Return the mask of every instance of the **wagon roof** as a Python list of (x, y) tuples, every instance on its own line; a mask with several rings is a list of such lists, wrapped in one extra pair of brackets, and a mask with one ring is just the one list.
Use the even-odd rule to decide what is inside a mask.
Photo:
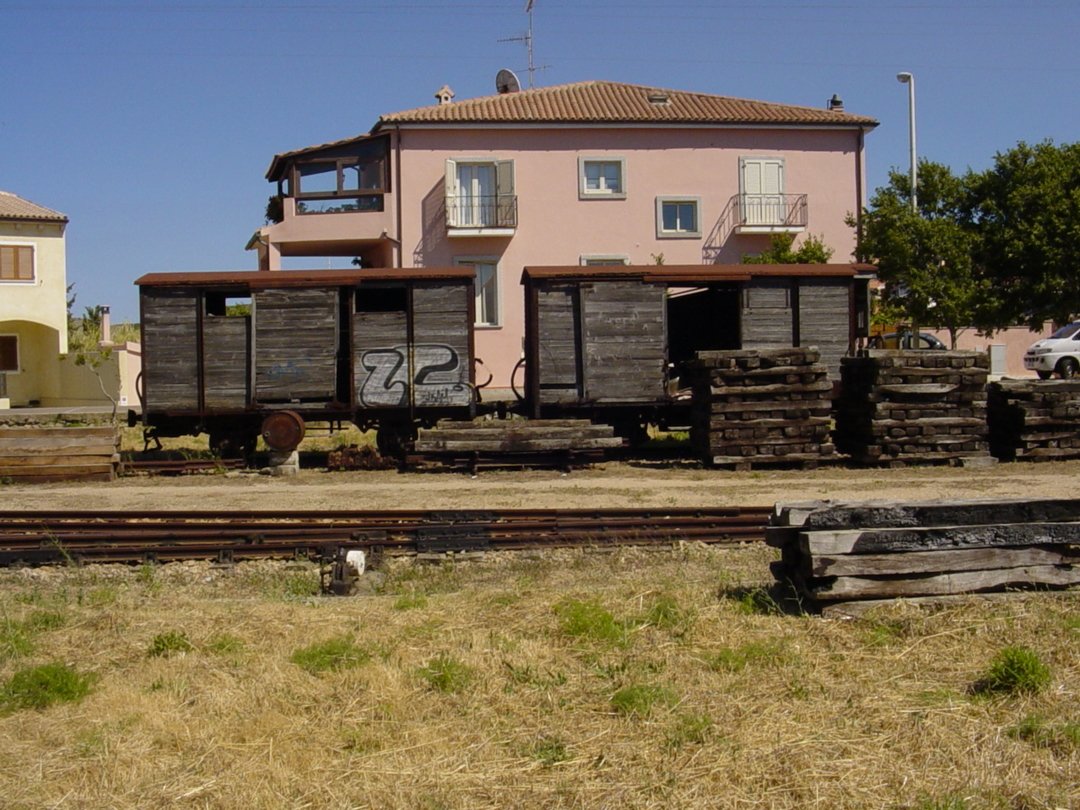
[(873, 265), (857, 263), (838, 264), (740, 264), (672, 265), (546, 266), (524, 268), (521, 281), (524, 285), (529, 280), (566, 280), (570, 281), (636, 279), (646, 283), (686, 283), (699, 284), (724, 281), (741, 282), (757, 277), (840, 278), (871, 275), (877, 271)]
[(471, 265), (448, 267), (344, 269), (337, 270), (230, 271), (202, 272), (150, 273), (136, 279), (135, 284), (141, 287), (236, 287), (251, 289), (263, 289), (293, 287), (350, 286), (372, 281), (398, 281), (421, 280), (473, 279), (475, 272)]

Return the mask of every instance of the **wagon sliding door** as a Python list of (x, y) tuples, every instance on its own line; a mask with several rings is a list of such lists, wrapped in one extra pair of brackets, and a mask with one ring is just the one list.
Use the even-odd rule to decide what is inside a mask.
[(333, 402), (336, 396), (338, 341), (338, 289), (313, 288), (262, 289), (253, 295), (255, 313), (255, 399), (263, 403)]
[(145, 364), (142, 372), (145, 410), (149, 413), (170, 410), (196, 410), (199, 406), (199, 361), (197, 349), (198, 315), (198, 293), (193, 290), (156, 289), (144, 287), (141, 293)]
[(473, 320), (473, 288), (470, 283), (416, 282), (413, 289), (413, 329), (412, 364), (414, 404), (418, 407), (469, 407), (474, 396), (470, 387), (472, 362), (469, 325)]
[(585, 400), (602, 403), (656, 402), (664, 397), (664, 368), (666, 360), (665, 333), (665, 287), (658, 285), (619, 281), (582, 284), (581, 291), (583, 344), (582, 359)]
[(800, 280), (798, 291), (799, 323), (799, 345), (805, 347), (817, 347), (821, 352), (821, 363), (828, 368), (830, 379), (839, 380), (840, 359), (848, 352), (851, 341), (851, 329), (850, 318), (843, 316), (849, 313), (852, 282), (848, 279)]

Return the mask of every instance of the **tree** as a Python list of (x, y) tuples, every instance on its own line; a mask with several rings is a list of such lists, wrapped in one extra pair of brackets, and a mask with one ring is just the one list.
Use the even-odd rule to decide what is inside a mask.
[(953, 349), (960, 330), (973, 326), (984, 331), (996, 327), (992, 307), (988, 306), (990, 286), (973, 259), (978, 237), (970, 215), (972, 174), (957, 178), (947, 166), (924, 160), (919, 162), (918, 211), (912, 212), (910, 180), (907, 174), (892, 170), (888, 187), (877, 189), (863, 218), (863, 236), (857, 251), (858, 259), (878, 265), (878, 277), (885, 282), (882, 307), (894, 317), (905, 317), (916, 323), (948, 330)]
[(743, 254), (742, 263), (747, 264), (803, 264), (826, 263), (830, 260), (834, 252), (831, 248), (827, 247), (821, 239), (809, 234), (797, 250), (792, 250), (794, 239), (794, 234), (773, 234), (770, 240), (770, 248), (760, 254)]
[(1026, 322), (1033, 329), (1040, 328), (1046, 319), (1065, 324), (1080, 313), (1080, 143), (1057, 146), (1048, 141), (1032, 146), (1021, 141), (1015, 148), (996, 155), (993, 167), (975, 178), (973, 215), (981, 237), (977, 255), (993, 282), (993, 302), (1002, 323)]

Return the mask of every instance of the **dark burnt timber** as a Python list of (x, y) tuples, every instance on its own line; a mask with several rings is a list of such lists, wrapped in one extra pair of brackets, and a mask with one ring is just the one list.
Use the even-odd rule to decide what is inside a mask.
[(303, 558), (327, 561), (334, 559), (340, 549), (360, 549), (375, 553), (403, 555), (434, 551), (506, 550), (629, 545), (662, 546), (685, 541), (718, 544), (735, 544), (762, 541), (769, 509), (760, 506), (705, 509), (517, 510), (470, 511), (274, 512), (146, 512), (141, 514), (91, 511), (39, 512), (0, 512), (0, 565), (35, 565), (79, 562), (132, 562), (204, 559), (227, 561), (261, 558)]
[(852, 600), (937, 597), (947, 599), (962, 595), (1021, 589), (1063, 588), (1080, 585), (1080, 500), (832, 504), (824, 502), (778, 505), (767, 532), (766, 543), (781, 549), (781, 562), (773, 565), (776, 578), (791, 581), (804, 597), (821, 605)]

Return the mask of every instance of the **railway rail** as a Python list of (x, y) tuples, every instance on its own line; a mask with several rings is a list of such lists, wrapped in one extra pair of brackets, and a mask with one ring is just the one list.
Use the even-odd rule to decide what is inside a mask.
[(205, 559), (227, 562), (260, 558), (305, 558), (331, 563), (345, 550), (362, 550), (372, 556), (488, 550), (517, 550), (614, 545), (662, 545), (680, 541), (727, 544), (763, 541), (770, 507), (733, 507), (711, 508), (556, 510), (273, 511), (150, 511), (137, 513), (109, 511), (0, 511), (0, 566), (96, 562), (134, 563)]

